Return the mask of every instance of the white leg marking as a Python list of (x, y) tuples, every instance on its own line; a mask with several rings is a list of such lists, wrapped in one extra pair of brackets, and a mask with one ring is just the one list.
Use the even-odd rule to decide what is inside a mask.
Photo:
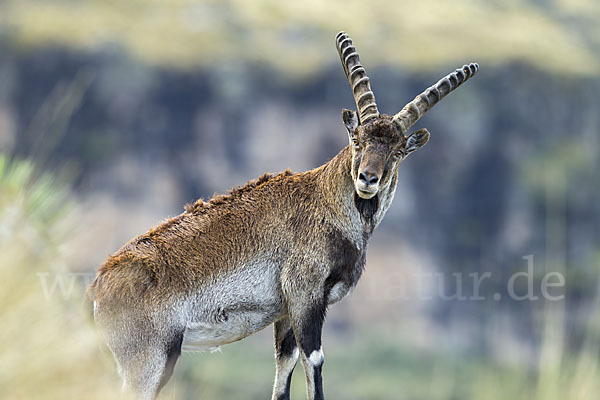
[(316, 369), (322, 365), (324, 361), (324, 355), (321, 347), (319, 350), (314, 350), (307, 359), (306, 357), (305, 372), (307, 380), (307, 394), (309, 399), (314, 399), (316, 392), (315, 379), (315, 375)]
[(318, 351), (316, 350), (311, 353), (308, 359), (313, 366), (320, 366), (324, 361), (324, 354), (321, 345), (321, 347)]

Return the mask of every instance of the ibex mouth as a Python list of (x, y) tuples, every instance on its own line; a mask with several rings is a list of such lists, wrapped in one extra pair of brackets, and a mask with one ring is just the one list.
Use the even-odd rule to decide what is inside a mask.
[(378, 190), (368, 190), (358, 189), (357, 187), (356, 191), (357, 195), (362, 198), (365, 199), (370, 199), (372, 198), (377, 194)]

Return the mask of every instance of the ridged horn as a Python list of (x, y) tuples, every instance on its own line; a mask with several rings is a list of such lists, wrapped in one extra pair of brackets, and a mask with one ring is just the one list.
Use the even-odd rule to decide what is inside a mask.
[(360, 124), (365, 124), (379, 116), (379, 112), (376, 103), (374, 94), (371, 90), (369, 81), (364, 68), (360, 63), (359, 56), (351, 40), (345, 32), (341, 31), (336, 36), (336, 46), (346, 75), (352, 89), (354, 98), (359, 114)]
[(477, 63), (471, 63), (460, 68), (449, 74), (430, 87), (405, 106), (393, 118), (394, 125), (405, 135), (410, 127), (414, 125), (423, 115), (443, 98), (467, 80), (478, 72), (479, 66)]

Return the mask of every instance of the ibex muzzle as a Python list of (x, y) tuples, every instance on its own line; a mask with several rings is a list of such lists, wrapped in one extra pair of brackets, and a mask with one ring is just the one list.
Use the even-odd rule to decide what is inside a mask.
[(306, 374), (308, 399), (323, 399), (321, 375), (324, 359), (321, 340), (322, 327), (328, 306), (342, 299), (357, 283), (365, 267), (367, 242), (391, 204), (397, 184), (397, 169), (406, 156), (426, 143), (430, 134), (424, 129), (408, 134), (408, 130), (427, 110), (477, 71), (477, 64), (471, 64), (455, 71), (421, 94), (394, 116), (380, 115), (364, 69), (351, 40), (342, 31), (335, 39), (346, 75), (351, 85), (358, 111), (344, 110), (342, 115), (350, 143), (326, 164), (304, 173), (285, 172), (275, 176), (267, 174), (225, 195), (187, 206), (185, 212), (133, 239), (102, 265), (87, 293), (94, 304), (94, 318), (116, 359), (125, 387), (143, 399), (153, 399), (170, 377), (181, 351), (203, 351), (237, 341), (273, 323), (276, 360), (276, 373), (272, 399), (289, 400), (291, 375), (299, 358)]

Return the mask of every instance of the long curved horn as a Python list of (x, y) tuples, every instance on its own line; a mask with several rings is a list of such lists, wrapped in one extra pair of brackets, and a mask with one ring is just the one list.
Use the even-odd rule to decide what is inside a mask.
[(371, 90), (368, 78), (364, 68), (360, 63), (359, 56), (351, 40), (345, 32), (341, 31), (336, 36), (336, 45), (344, 70), (353, 92), (355, 102), (357, 106), (359, 115), (360, 123), (365, 124), (379, 116), (379, 112), (376, 103), (374, 94)]
[(402, 110), (395, 115), (392, 120), (395, 126), (405, 135), (410, 127), (414, 125), (424, 114), (443, 98), (467, 80), (478, 72), (479, 66), (477, 63), (471, 63), (462, 67), (449, 74), (420, 94), (412, 101), (402, 108)]

